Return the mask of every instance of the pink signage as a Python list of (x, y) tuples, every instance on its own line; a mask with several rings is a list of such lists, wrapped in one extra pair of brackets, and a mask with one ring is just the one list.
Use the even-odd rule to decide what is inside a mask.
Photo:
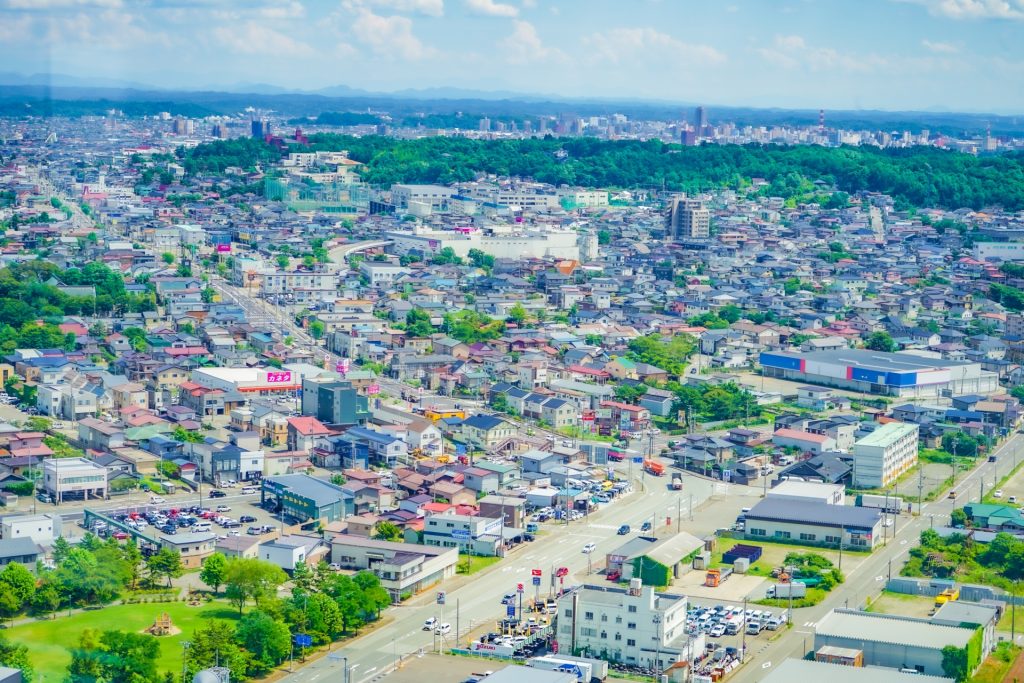
[(216, 249), (218, 253), (231, 253), (231, 243), (228, 244), (218, 244)]
[(379, 394), (380, 390), (380, 386), (376, 384), (372, 384), (367, 386), (366, 393), (369, 395), (374, 395)]
[(267, 372), (267, 383), (290, 383), (292, 378), (292, 373), (289, 371), (285, 371), (281, 372)]

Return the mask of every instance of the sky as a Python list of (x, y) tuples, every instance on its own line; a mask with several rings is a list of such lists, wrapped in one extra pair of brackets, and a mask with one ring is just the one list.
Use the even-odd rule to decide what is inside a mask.
[(758, 107), (849, 109), (932, 110), (1024, 114), (1024, 0), (573, 0), (0, 0), (0, 72), (65, 74), (85, 78), (119, 79), (163, 87), (205, 89), (257, 82), (306, 91), (340, 85), (380, 92), (417, 88), (451, 87), (575, 98), (636, 99)]

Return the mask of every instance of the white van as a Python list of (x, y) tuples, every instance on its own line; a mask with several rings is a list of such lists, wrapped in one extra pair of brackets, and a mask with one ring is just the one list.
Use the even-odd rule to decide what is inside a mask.
[(210, 532), (212, 528), (210, 522), (206, 521), (201, 521), (194, 524), (191, 528), (192, 533)]

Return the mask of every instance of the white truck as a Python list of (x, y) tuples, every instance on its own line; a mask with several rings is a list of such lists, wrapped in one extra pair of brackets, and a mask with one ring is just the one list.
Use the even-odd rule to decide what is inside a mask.
[(532, 658), (527, 661), (528, 665), (541, 670), (553, 671), (574, 674), (579, 683), (590, 683), (592, 676), (593, 667), (589, 663), (563, 659), (553, 656), (545, 656)]
[(552, 657), (570, 662), (581, 663), (585, 663), (591, 665), (591, 683), (604, 681), (608, 676), (608, 662), (600, 659), (564, 654), (558, 654), (556, 655), (551, 655)]
[(807, 588), (806, 584), (798, 581), (770, 585), (766, 591), (765, 599), (785, 599), (792, 598), (796, 599), (805, 597)]

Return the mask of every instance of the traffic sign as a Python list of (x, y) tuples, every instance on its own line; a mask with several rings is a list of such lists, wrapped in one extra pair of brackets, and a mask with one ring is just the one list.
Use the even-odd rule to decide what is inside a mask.
[(514, 604), (510, 604), (506, 606), (506, 613), (508, 617), (514, 617), (516, 613), (516, 608)]
[(535, 586), (540, 586), (541, 584), (541, 577), (539, 576), (533, 576), (532, 579), (532, 584)]
[(523, 593), (522, 592), (524, 591), (524, 585), (521, 583), (517, 583), (517, 592)]
[(310, 647), (312, 644), (312, 636), (305, 634), (293, 634), (293, 640), (294, 644), (300, 647)]
[(532, 576), (538, 577), (542, 576), (542, 570), (540, 569), (534, 569), (530, 572)]
[(445, 603), (446, 594), (445, 591), (437, 591), (436, 602), (439, 605), (444, 605)]
[(631, 461), (635, 464), (642, 464), (643, 462), (643, 457), (641, 456), (634, 456)]

